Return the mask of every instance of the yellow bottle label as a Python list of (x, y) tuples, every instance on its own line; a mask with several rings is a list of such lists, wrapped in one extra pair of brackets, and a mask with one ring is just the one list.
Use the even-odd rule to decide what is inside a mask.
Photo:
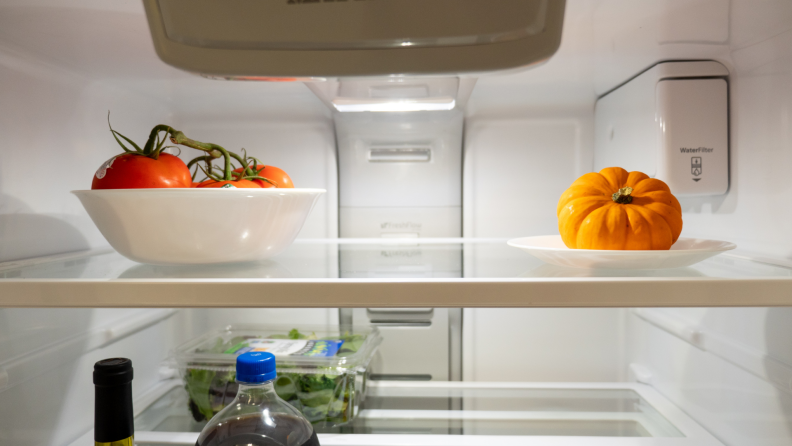
[(101, 442), (95, 441), (95, 446), (134, 446), (133, 436), (122, 440), (119, 440), (111, 442)]

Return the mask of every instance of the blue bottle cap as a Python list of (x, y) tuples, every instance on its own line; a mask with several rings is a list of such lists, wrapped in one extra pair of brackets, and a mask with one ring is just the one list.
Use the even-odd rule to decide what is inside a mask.
[(266, 352), (249, 352), (238, 356), (236, 363), (236, 381), (246, 383), (259, 383), (276, 379), (276, 362), (275, 357), (272, 353)]

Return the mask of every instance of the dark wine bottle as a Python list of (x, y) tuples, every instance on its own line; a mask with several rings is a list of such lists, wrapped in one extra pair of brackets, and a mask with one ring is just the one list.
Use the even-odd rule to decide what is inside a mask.
[(95, 363), (93, 375), (93, 380), (95, 387), (95, 415), (94, 430), (95, 446), (133, 446), (134, 427), (133, 423), (132, 390), (133, 369), (131, 360), (124, 358), (110, 358)]

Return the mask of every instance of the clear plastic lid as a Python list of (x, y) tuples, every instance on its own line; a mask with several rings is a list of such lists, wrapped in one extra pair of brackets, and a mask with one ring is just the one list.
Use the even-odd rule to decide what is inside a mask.
[(367, 366), (382, 339), (377, 328), (368, 326), (354, 326), (342, 328), (338, 326), (309, 326), (246, 325), (240, 324), (213, 331), (183, 344), (175, 349), (171, 355), (171, 363), (178, 368), (202, 369), (220, 371), (234, 371), (236, 356), (251, 351), (268, 351), (275, 355), (279, 372), (313, 373), (319, 368), (323, 374), (334, 373), (344, 373), (348, 370)]

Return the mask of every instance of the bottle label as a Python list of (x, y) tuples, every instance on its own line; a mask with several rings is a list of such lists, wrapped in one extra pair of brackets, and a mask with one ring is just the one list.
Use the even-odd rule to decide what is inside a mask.
[(95, 446), (134, 446), (134, 435), (125, 439), (109, 442), (103, 442), (95, 441)]
[(267, 352), (271, 353), (277, 357), (290, 356), (331, 357), (336, 355), (344, 341), (342, 340), (298, 340), (276, 339), (248, 339), (237, 344), (224, 352), (228, 354), (242, 354), (248, 352)]

